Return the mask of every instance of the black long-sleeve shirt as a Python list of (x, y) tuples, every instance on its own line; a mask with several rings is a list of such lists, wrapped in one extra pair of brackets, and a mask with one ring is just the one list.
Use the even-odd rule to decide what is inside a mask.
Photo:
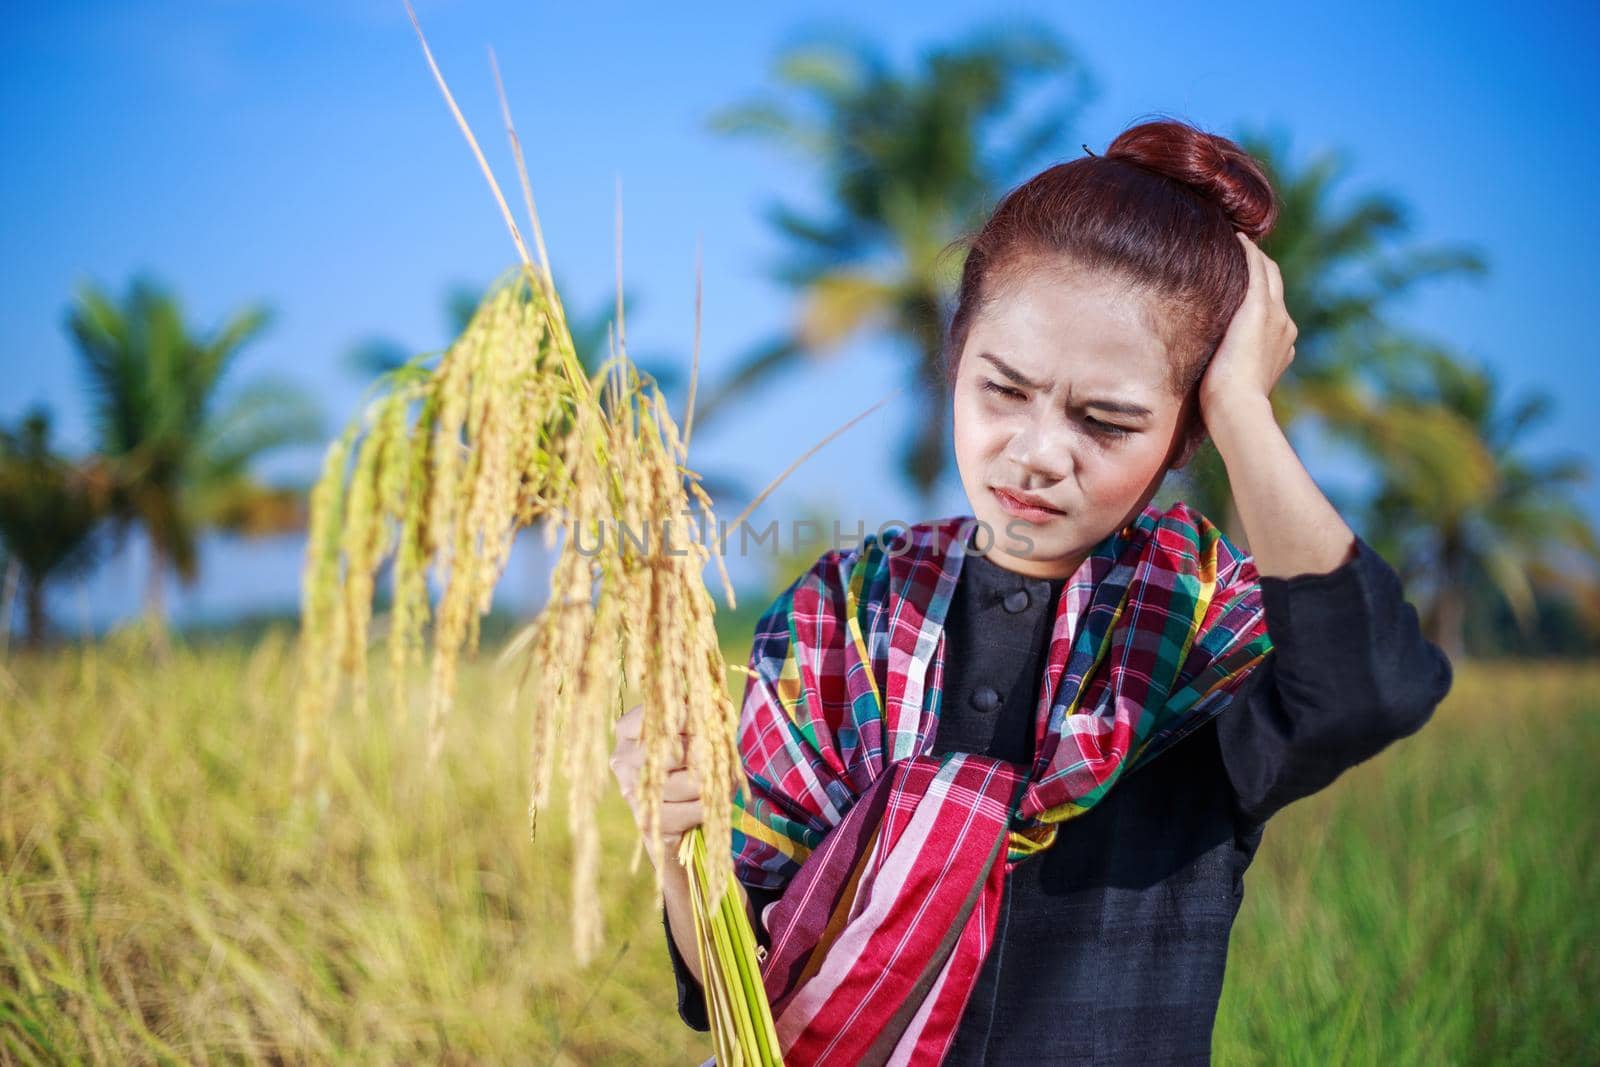
[[(1231, 928), (1243, 898), (1243, 879), (1270, 815), (1423, 726), (1451, 686), (1452, 668), (1439, 648), (1425, 639), (1395, 571), (1359, 536), (1352, 557), (1329, 573), (1260, 578), (1266, 622), (1275, 651), (1256, 668), (1218, 716), (1122, 780), (1092, 809), (1061, 824), (1053, 846), (1020, 864), (1007, 879), (996, 935), (943, 1064), (1207, 1064)], [(1056, 602), (1065, 579), (1030, 579), (981, 555), (968, 554), (946, 622), (945, 694), (934, 749), (971, 751), (1027, 764), (1032, 758), (1032, 720)], [(678, 951), (662, 914), (677, 982), (679, 1014), (695, 1030), (709, 1030), (702, 989)], [(745, 887), (758, 909), (782, 893)]]

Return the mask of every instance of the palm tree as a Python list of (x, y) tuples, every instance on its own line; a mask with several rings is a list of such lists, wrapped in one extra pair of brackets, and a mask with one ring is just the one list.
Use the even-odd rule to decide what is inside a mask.
[[(696, 424), (706, 424), (728, 411), (743, 393), (806, 357), (830, 353), (859, 334), (874, 331), (899, 341), (910, 361), (911, 391), (924, 417), (901, 448), (898, 466), (926, 499), (948, 464), (947, 395), (940, 363), (943, 310), (961, 266), (938, 256), (952, 239), (976, 226), (999, 192), (1060, 142), (1093, 91), (1082, 66), (1047, 26), (1014, 22), (926, 52), (917, 70), (901, 75), (874, 44), (829, 32), (806, 39), (779, 55), (774, 76), (793, 101), (765, 96), (713, 115), (712, 128), (721, 133), (762, 135), (782, 142), (820, 170), (828, 205), (825, 216), (812, 216), (778, 202), (766, 214), (790, 246), (772, 276), (800, 294), (800, 311), (793, 329), (759, 344), (698, 406)], [(1019, 121), (1017, 103), (1024, 89), (1039, 79), (1051, 86), (1055, 98), (1040, 118)]]
[(1478, 470), (1462, 475), (1447, 446), (1430, 458), (1387, 464), (1371, 506), (1374, 546), (1395, 562), (1410, 589), (1412, 582), (1425, 602), (1429, 636), (1454, 659), (1467, 653), (1465, 626), (1467, 591), (1474, 587), (1493, 589), (1503, 599), (1524, 635), (1532, 631), (1539, 592), (1573, 601), (1581, 611), (1593, 604), (1600, 585), (1600, 537), (1570, 493), (1589, 478), (1585, 462), (1576, 456), (1536, 459), (1525, 454), (1525, 436), (1549, 416), (1553, 400), (1543, 391), (1507, 398), (1503, 384), (1489, 369), (1460, 362), (1443, 349), (1417, 343), (1408, 374), (1393, 376), (1387, 415), (1399, 422), (1431, 409), (1459, 420), (1482, 445), (1488, 462), (1486, 478)]
[(97, 450), (111, 465), (115, 527), (119, 537), (136, 524), (146, 536), (151, 557), (144, 613), (158, 638), (164, 634), (163, 580), (170, 569), (188, 584), (198, 576), (197, 537), (207, 527), (254, 535), (299, 529), (306, 519), (302, 488), (264, 486), (250, 474), (258, 458), (284, 446), (321, 440), (323, 422), (304, 392), (280, 380), (259, 380), (224, 400), (221, 386), (243, 347), (265, 329), (270, 313), (256, 306), (232, 314), (217, 331), (201, 335), (191, 328), (176, 297), (153, 280), (135, 277), (120, 305), (92, 284), (83, 284), (66, 317), (92, 394)]
[[(104, 514), (106, 493), (96, 464), (75, 464), (54, 453), (50, 448), (51, 422), (47, 409), (34, 408), (13, 428), (0, 427), (0, 544), (20, 575), (27, 642), (33, 648), (42, 644), (47, 626), (45, 596), (49, 583), (83, 572), (94, 560), (97, 539), (95, 535)], [(10, 619), (3, 619), (0, 624), (9, 627)]]

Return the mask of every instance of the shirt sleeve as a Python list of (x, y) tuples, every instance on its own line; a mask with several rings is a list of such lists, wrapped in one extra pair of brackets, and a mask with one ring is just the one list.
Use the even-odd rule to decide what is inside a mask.
[[(692, 1029), (708, 1033), (710, 1026), (703, 985), (690, 970), (675, 942), (666, 910), (663, 906), (663, 925), (677, 988), (677, 1002), (679, 1017)], [(767, 905), (779, 899), (781, 891), (763, 889), (746, 885), (744, 889), (760, 915), (764, 913)], [(754, 931), (759, 944), (770, 951), (770, 937), (763, 922), (757, 922)]]
[(1322, 789), (1344, 771), (1423, 727), (1452, 685), (1452, 666), (1440, 648), (1423, 637), (1415, 608), (1406, 601), (1398, 574), (1359, 534), (1351, 557), (1327, 574), (1304, 574), (1291, 577), (1260, 576), (1262, 605), (1273, 650), (1247, 680), (1238, 697), (1217, 719), (1223, 762), (1242, 817), (1261, 823), (1288, 803)]

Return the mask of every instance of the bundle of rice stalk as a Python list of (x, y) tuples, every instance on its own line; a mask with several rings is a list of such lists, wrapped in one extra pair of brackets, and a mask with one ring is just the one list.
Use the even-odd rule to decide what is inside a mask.
[[(591, 378), (578, 358), (550, 272), (524, 160), (495, 67), (497, 88), (539, 256), (537, 268), (476, 139), (459, 110), (407, 2), (427, 62), (491, 189), (521, 260), (491, 287), (466, 327), (432, 370), (415, 361), (381, 379), (382, 390), (329, 448), (311, 499), (311, 524), (303, 588), (294, 795), (303, 799), (316, 772), (329, 714), (346, 694), (358, 717), (369, 715), (366, 660), (376, 575), (391, 561), (392, 604), (387, 639), (393, 710), (404, 717), (408, 668), (423, 658), (424, 630), (433, 622), (427, 701), (428, 765), (439, 757), (461, 657), (477, 654), (480, 617), (488, 611), (518, 529), (542, 523), (547, 548), (558, 548), (547, 604), (501, 653), (522, 666), (513, 700), (528, 688), (534, 695), (530, 836), (551, 793), (558, 759), (566, 780), (568, 816), (575, 848), (572, 884), (574, 952), (580, 963), (590, 963), (601, 943), (595, 810), (609, 779), (608, 745), (631, 686), (643, 696), (641, 795), (658, 910), (664, 897), (660, 807), (663, 782), (685, 736), (703, 791), (704, 824), (684, 836), (677, 858), (689, 870), (696, 930), (718, 1061), (728, 1065), (781, 1063), (749, 917), (732, 885), (731, 815), (742, 777), (736, 742), (738, 712), (726, 690), (730, 665), (722, 656), (703, 570), (714, 558), (730, 608), (736, 603), (716, 537), (695, 534), (723, 529), (687, 457), (699, 352), (699, 281), (697, 269), (695, 352), (682, 434), (656, 382), (628, 361), (623, 324), (619, 204), (617, 314), (611, 356)], [(815, 444), (748, 505), (734, 527), (810, 454), (886, 401), (886, 397)], [(429, 595), (429, 572), (440, 589), (436, 605)]]

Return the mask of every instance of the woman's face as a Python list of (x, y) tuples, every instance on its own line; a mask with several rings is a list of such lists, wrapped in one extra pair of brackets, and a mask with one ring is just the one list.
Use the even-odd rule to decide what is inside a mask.
[[(953, 391), (953, 430), (957, 467), (974, 516), (989, 525), (978, 545), (987, 545), (988, 559), (1030, 577), (1069, 577), (1094, 545), (1135, 518), (1157, 491), (1167, 471), (1186, 464), (1199, 440), (1178, 440), (1186, 404), (1169, 389), (1169, 351), (1147, 324), (1143, 299), (1081, 272), (1033, 269), (1006, 283), (970, 326)], [(1036, 494), (1052, 511), (1020, 515), (1008, 509), (997, 489)]]

